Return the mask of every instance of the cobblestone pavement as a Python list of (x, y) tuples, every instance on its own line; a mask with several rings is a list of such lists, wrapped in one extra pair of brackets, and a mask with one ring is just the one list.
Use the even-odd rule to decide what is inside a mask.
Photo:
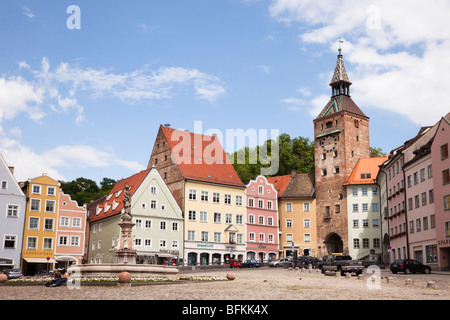
[[(237, 279), (221, 281), (185, 281), (181, 283), (170, 283), (137, 285), (133, 284), (129, 287), (119, 287), (115, 285), (81, 285), (79, 289), (70, 289), (65, 286), (51, 288), (43, 285), (0, 285), (0, 300), (450, 300), (450, 275), (436, 274), (424, 275), (420, 274), (404, 275), (394, 275), (387, 270), (382, 270), (373, 282), (367, 273), (361, 279), (354, 275), (352, 277), (324, 275), (314, 270), (293, 270), (278, 268), (260, 268), (258, 269), (225, 269), (182, 273), (186, 275), (224, 277), (229, 272), (234, 272)], [(433, 281), (433, 287), (429, 287), (429, 281)]]

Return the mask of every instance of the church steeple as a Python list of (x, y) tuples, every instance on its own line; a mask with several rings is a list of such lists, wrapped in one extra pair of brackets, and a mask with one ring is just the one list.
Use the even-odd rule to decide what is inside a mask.
[(332, 97), (339, 95), (343, 95), (350, 96), (350, 87), (352, 83), (350, 81), (347, 74), (343, 59), (342, 50), (340, 45), (343, 41), (339, 40), (339, 47), (338, 52), (339, 50), (338, 58), (335, 69), (334, 74), (330, 83), (330, 85), (332, 88)]

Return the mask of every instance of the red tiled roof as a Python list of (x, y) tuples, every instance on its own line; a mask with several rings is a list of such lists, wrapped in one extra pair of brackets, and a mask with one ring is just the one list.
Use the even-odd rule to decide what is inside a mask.
[(245, 188), (245, 184), (241, 181), (222, 146), (220, 142), (216, 137), (179, 130), (163, 126), (161, 126), (162, 130), (171, 149), (175, 162), (184, 178), (190, 180), (223, 184), (241, 187)]
[[(374, 184), (379, 170), (379, 166), (388, 160), (388, 156), (383, 156), (381, 157), (367, 158), (363, 158), (359, 159), (353, 171), (348, 180), (344, 185), (361, 184)], [(362, 178), (361, 175), (364, 174), (370, 174), (370, 178)]]
[(91, 222), (99, 220), (116, 215), (120, 213), (123, 207), (123, 202), (124, 196), (123, 191), (126, 185), (130, 186), (131, 195), (133, 195), (138, 188), (149, 173), (151, 169), (147, 169), (125, 179), (118, 181), (112, 189), (109, 195), (104, 198), (103, 200), (97, 204), (98, 215), (97, 212), (92, 214)]
[(283, 194), (291, 179), (292, 175), (283, 175), (285, 176), (281, 176), (271, 177), (267, 178), (268, 182), (274, 185), (274, 187), (277, 191), (278, 195), (278, 197), (281, 197)]

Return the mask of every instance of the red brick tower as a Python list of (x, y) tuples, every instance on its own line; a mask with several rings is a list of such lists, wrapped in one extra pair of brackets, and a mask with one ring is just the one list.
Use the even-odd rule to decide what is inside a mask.
[(348, 179), (359, 158), (366, 158), (370, 157), (369, 138), (369, 119), (360, 109), (350, 97), (350, 89), (351, 83), (348, 78), (340, 48), (337, 63), (330, 85), (332, 89), (332, 95), (329, 101), (318, 117), (314, 120), (315, 154), (316, 203), (317, 211), (317, 242), (319, 247), (319, 253), (324, 254), (330, 252), (348, 252), (348, 243), (347, 195), (343, 185)]

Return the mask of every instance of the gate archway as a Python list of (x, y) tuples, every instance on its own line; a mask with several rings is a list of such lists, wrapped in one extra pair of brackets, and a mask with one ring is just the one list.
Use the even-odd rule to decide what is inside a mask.
[(343, 243), (342, 239), (338, 234), (334, 233), (331, 233), (326, 236), (324, 243), (326, 247), (328, 253), (342, 253), (343, 251)]

